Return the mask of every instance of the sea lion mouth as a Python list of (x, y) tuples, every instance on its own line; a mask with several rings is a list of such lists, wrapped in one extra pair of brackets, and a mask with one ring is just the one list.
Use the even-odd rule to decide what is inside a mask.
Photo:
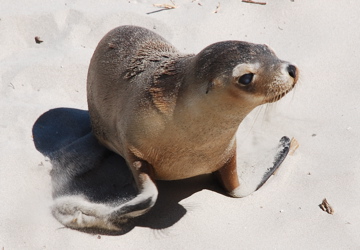
[(286, 90), (279, 94), (272, 97), (267, 100), (267, 103), (273, 103), (278, 101), (282, 98), (294, 88), (294, 86), (292, 86), (292, 87), (287, 90)]
[(280, 100), (282, 98), (294, 88), (298, 81), (299, 77), (299, 71), (297, 67), (292, 64), (287, 63), (283, 63), (280, 70), (280, 73), (274, 77), (274, 81), (269, 85), (268, 91), (265, 99), (267, 103), (273, 103)]

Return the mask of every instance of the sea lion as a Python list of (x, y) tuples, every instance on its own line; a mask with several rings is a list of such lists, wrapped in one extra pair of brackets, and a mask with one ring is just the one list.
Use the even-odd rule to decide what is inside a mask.
[[(268, 46), (239, 41), (225, 41), (212, 44), (195, 55), (181, 53), (162, 37), (147, 29), (134, 26), (121, 26), (108, 32), (97, 46), (90, 63), (87, 80), (88, 105), (93, 131), (99, 142), (124, 158), (134, 177), (139, 193), (135, 198), (122, 204), (108, 205), (98, 204), (72, 197), (57, 201), (53, 209), (54, 215), (65, 225), (75, 228), (99, 227), (112, 230), (117, 229), (118, 225), (130, 218), (142, 215), (154, 205), (158, 194), (154, 180), (176, 180), (209, 173), (215, 173), (227, 192), (234, 197), (244, 197), (250, 193), (239, 181), (237, 173), (235, 134), (240, 124), (247, 114), (259, 105), (277, 101), (289, 92), (295, 85), (299, 76), (297, 67), (285, 61), (280, 60)], [(264, 178), (257, 186), (261, 186), (282, 161), (277, 160), (278, 164), (270, 170), (264, 173)]]

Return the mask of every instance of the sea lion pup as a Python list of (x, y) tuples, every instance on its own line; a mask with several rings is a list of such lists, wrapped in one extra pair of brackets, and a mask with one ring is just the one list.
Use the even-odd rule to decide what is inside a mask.
[(259, 105), (279, 100), (294, 87), (298, 78), (297, 67), (279, 59), (268, 46), (238, 41), (224, 41), (210, 45), (196, 55), (182, 54), (162, 37), (144, 28), (132, 26), (121, 26), (110, 31), (99, 43), (93, 55), (89, 68), (87, 81), (88, 105), (94, 134), (103, 145), (124, 157), (134, 177), (139, 193), (135, 198), (123, 204), (110, 206), (78, 199), (58, 201), (54, 209), (55, 216), (65, 225), (76, 228), (97, 227), (109, 229), (116, 229), (115, 223), (146, 213), (154, 204), (158, 194), (154, 180), (176, 180), (209, 173), (217, 173), (220, 181), (232, 197), (243, 197), (249, 194), (239, 181), (237, 173), (235, 134), (240, 124), (247, 114)]

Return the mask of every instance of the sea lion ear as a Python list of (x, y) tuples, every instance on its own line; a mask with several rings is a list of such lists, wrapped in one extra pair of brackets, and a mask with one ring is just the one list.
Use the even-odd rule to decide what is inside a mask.
[(206, 93), (207, 95), (212, 88), (213, 88), (214, 84), (214, 82), (212, 81), (210, 81), (207, 86)]

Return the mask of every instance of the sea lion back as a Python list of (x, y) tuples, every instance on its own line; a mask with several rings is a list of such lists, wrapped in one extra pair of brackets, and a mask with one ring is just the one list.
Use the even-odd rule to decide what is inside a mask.
[[(169, 43), (165, 39), (153, 32), (144, 28), (133, 26), (120, 26), (107, 33), (99, 43), (94, 53), (90, 63), (87, 80), (88, 103), (94, 134), (100, 141), (106, 144), (108, 135), (114, 132), (111, 128), (107, 128), (105, 120), (113, 119), (120, 114), (124, 116), (132, 113), (130, 109), (136, 109), (135, 101), (143, 100), (142, 103), (147, 102), (145, 90), (150, 88), (153, 72), (163, 60), (173, 54), (180, 53)], [(116, 105), (117, 112), (113, 112)], [(124, 122), (127, 117), (123, 117)]]
[[(144, 71), (145, 67), (151, 65), (146, 65), (155, 60), (164, 53), (177, 53), (177, 50), (163, 38), (155, 33), (143, 28), (135, 26), (120, 26), (107, 33), (99, 43), (90, 62), (88, 79), (90, 86), (94, 83), (93, 78), (100, 73), (102, 76), (106, 72), (109, 76), (118, 78), (120, 76), (127, 79), (132, 77)], [(142, 60), (149, 58), (148, 62), (142, 62)]]

